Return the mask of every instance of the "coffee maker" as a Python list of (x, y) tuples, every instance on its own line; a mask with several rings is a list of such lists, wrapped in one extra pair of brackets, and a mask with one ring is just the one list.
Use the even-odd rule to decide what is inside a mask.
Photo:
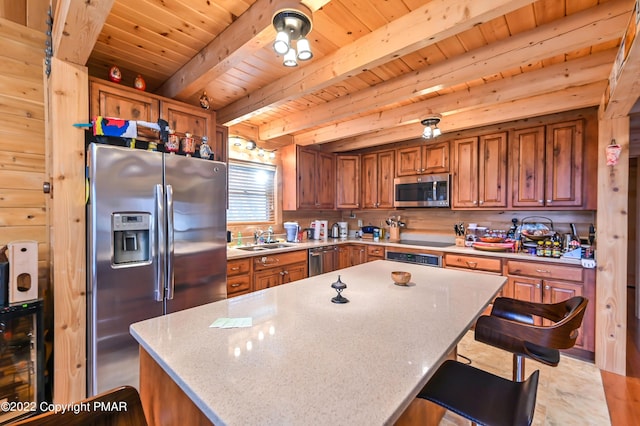
[(346, 239), (348, 236), (348, 223), (346, 222), (338, 222), (339, 230), (339, 238), (342, 239)]

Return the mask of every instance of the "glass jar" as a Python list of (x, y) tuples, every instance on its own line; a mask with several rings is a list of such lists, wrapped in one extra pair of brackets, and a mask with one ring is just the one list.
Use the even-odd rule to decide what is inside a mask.
[(544, 256), (544, 243), (543, 241), (539, 241), (537, 242), (536, 251), (536, 255), (540, 257)]
[(553, 243), (552, 252), (552, 257), (556, 258), (560, 258), (562, 253), (560, 242), (556, 241)]
[(174, 130), (169, 130), (168, 138), (166, 143), (165, 144), (165, 151), (171, 153), (179, 152), (180, 142), (178, 135), (176, 135)]
[(187, 132), (182, 140), (182, 151), (187, 155), (185, 156), (190, 157), (194, 152), (195, 154), (195, 141), (192, 135), (192, 134)]
[(552, 245), (551, 241), (547, 240), (544, 244), (544, 256), (547, 257), (552, 257)]

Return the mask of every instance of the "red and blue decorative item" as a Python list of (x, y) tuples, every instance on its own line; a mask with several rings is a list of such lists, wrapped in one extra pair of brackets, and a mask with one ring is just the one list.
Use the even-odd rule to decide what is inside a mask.
[(108, 79), (113, 82), (117, 83), (121, 83), (122, 75), (120, 69), (116, 66), (112, 66), (109, 70)]
[(199, 99), (200, 105), (203, 109), (210, 109), (210, 104), (209, 99), (205, 90)]
[(134, 87), (139, 90), (144, 91), (145, 91), (146, 87), (146, 84), (144, 80), (141, 75), (137, 75), (137, 76), (134, 81)]
[(125, 138), (137, 138), (137, 121), (126, 120), (115, 118), (96, 116), (93, 121), (93, 132), (94, 136), (111, 136)]

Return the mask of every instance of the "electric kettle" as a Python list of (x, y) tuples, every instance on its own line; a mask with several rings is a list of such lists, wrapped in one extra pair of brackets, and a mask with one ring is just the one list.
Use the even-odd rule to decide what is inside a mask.
[(330, 236), (332, 238), (339, 238), (340, 236), (340, 228), (337, 222), (332, 225)]

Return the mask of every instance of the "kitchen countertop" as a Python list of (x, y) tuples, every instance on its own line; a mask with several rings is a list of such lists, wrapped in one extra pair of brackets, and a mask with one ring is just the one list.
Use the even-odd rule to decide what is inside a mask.
[[(136, 323), (130, 327), (131, 334), (211, 421), (218, 425), (260, 424), (265, 425), (300, 424), (390, 424), (396, 420), (504, 284), (506, 277), (378, 260), (364, 264)], [(251, 317), (253, 322), (250, 328), (209, 328), (210, 324), (220, 317)], [(329, 301), (336, 293), (330, 286), (339, 277), (348, 286), (342, 294), (351, 301), (345, 304), (334, 304)], [(389, 272), (399, 269), (412, 272), (410, 286), (395, 286)]]
[(558, 258), (542, 257), (534, 256), (524, 253), (500, 252), (494, 252), (477, 250), (471, 247), (462, 247), (456, 246), (453, 242), (450, 246), (440, 247), (430, 247), (422, 245), (413, 245), (383, 240), (376, 242), (366, 239), (333, 239), (329, 238), (324, 240), (313, 240), (297, 243), (283, 242), (290, 247), (253, 252), (239, 249), (234, 245), (228, 245), (227, 254), (227, 260), (258, 256), (267, 256), (274, 253), (280, 253), (289, 251), (302, 250), (326, 246), (353, 243), (376, 245), (390, 247), (421, 249), (446, 253), (453, 253), (478, 256), (486, 256), (513, 259), (527, 261), (548, 262), (571, 265), (581, 266), (581, 259)]

